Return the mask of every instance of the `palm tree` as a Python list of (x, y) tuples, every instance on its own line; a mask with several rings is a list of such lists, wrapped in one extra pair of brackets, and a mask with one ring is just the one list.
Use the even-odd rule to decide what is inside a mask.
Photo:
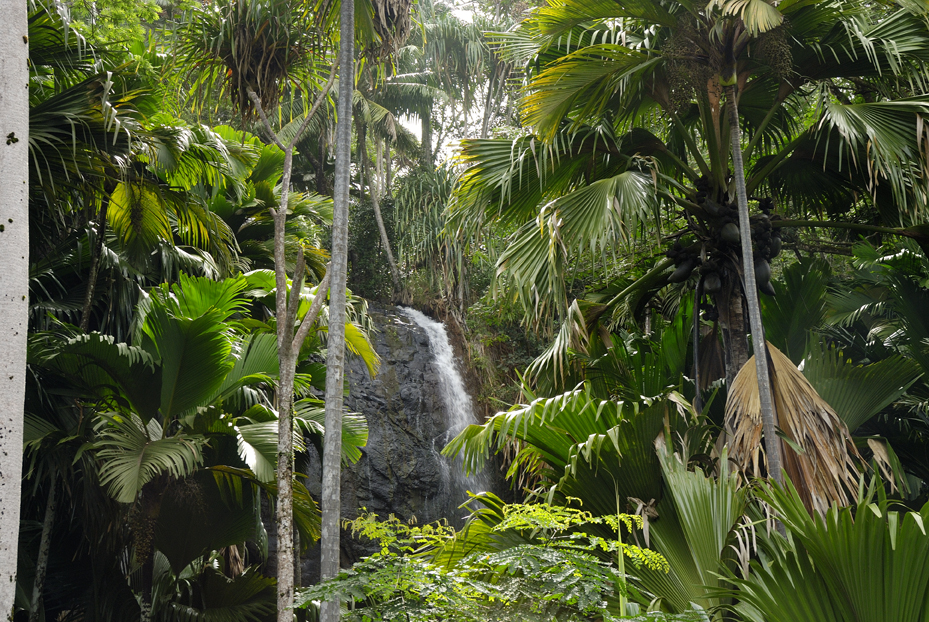
[[(203, 126), (191, 126), (155, 110), (156, 90), (155, 69), (143, 70), (138, 62), (129, 63), (124, 53), (91, 47), (58, 13), (39, 7), (30, 13), (30, 195), (33, 232), (31, 243), (35, 279), (33, 325), (42, 326), (47, 320), (43, 313), (55, 305), (64, 318), (73, 314), (84, 331), (92, 327), (118, 333), (126, 330), (129, 320), (113, 310), (114, 306), (130, 313), (135, 301), (136, 284), (125, 281), (173, 279), (178, 275), (173, 263), (192, 270), (199, 259), (201, 271), (226, 276), (236, 270), (235, 241), (227, 227), (191, 190), (203, 181), (229, 172), (244, 154)], [(99, 297), (96, 287), (101, 272), (120, 285)], [(155, 68), (160, 62), (159, 55), (148, 49), (141, 54)], [(73, 265), (58, 263), (65, 254), (72, 254)]]
[[(283, 424), (279, 435), (278, 486), (282, 500), (277, 510), (277, 532), (282, 538), (278, 551), (278, 620), (290, 620), (293, 604), (294, 562), (293, 547), (286, 544), (293, 531), (291, 497), (293, 473), (293, 449), (289, 423), (292, 416), (295, 367), (300, 348), (316, 318), (323, 295), (297, 327), (298, 298), (287, 298), (286, 227), (295, 145), (328, 95), (336, 76), (334, 67), (325, 86), (316, 79), (317, 64), (325, 60), (326, 46), (315, 40), (311, 4), (307, 2), (255, 2), (248, 0), (234, 0), (226, 4), (199, 10), (185, 36), (184, 52), (188, 63), (207, 92), (222, 85), (228, 86), (234, 108), (244, 119), (259, 117), (269, 139), (280, 147), (284, 154), (279, 207), (269, 210), (274, 222), (274, 260), (277, 289), (275, 311), (277, 321), (281, 379), (279, 403)], [(292, 137), (285, 141), (271, 126), (267, 113), (278, 109), (282, 95), (291, 80), (298, 81), (307, 92), (319, 92), (319, 96)], [(333, 296), (335, 328), (331, 336), (333, 349), (341, 350), (340, 334), (342, 323), (337, 296)], [(306, 263), (302, 249), (298, 253), (293, 277), (299, 292), (305, 277)], [(332, 275), (328, 274), (321, 284), (324, 292)]]
[(22, 447), (22, 420), (25, 378), (26, 333), (28, 310), (28, 156), (27, 147), (29, 139), (28, 114), (28, 35), (25, 3), (8, 3), (0, 9), (5, 41), (0, 46), (0, 78), (7, 87), (0, 101), (0, 127), (6, 142), (0, 156), (0, 181), (6, 189), (0, 208), (3, 229), (0, 250), (5, 268), (0, 291), (0, 332), (5, 342), (0, 361), (3, 383), (0, 422), (0, 502), (5, 509), (0, 520), (0, 572), (0, 615), (9, 615), (13, 609), (17, 552), (17, 534), (19, 521), (21, 462), (16, 448)]
[[(37, 334), (33, 339), (33, 367), (42, 384), (34, 389), (49, 394), (30, 403), (42, 411), (30, 414), (28, 458), (33, 464), (31, 477), (40, 482), (76, 470), (66, 481), (87, 493), (89, 488), (103, 490), (118, 506), (91, 504), (100, 514), (112, 516), (106, 528), (119, 533), (118, 524), (129, 524), (128, 542), (121, 542), (134, 552), (134, 576), (141, 582), (133, 586), (143, 601), (143, 620), (161, 608), (180, 606), (185, 600), (161, 583), (181, 582), (182, 575), (194, 571), (205, 590), (211, 580), (201, 563), (203, 555), (221, 556), (228, 571), (239, 555), (228, 547), (266, 538), (259, 514), (260, 492), (277, 498), (276, 477), (278, 421), (269, 390), (279, 377), (275, 330), (267, 324), (261, 332), (244, 333), (237, 321), (254, 296), (263, 301), (273, 297), (274, 277), (266, 270), (219, 282), (182, 276), (179, 285), (154, 288), (137, 309), (137, 326), (132, 345), (99, 334), (62, 336), (61, 332)], [(320, 403), (303, 389), (296, 406), (297, 426), (289, 431), (302, 449), (304, 434), (321, 435)], [(297, 484), (295, 499), (297, 525), (306, 546), (318, 537), (318, 512), (306, 489)], [(356, 461), (367, 434), (363, 419), (345, 418), (343, 456)], [(67, 386), (82, 398), (78, 410), (66, 399), (52, 412), (45, 405)], [(354, 325), (350, 343), (374, 366), (374, 354)], [(120, 544), (92, 555), (119, 560)], [(83, 537), (91, 541), (100, 535), (85, 518)], [(292, 293), (310, 307), (313, 294), (308, 290)], [(163, 558), (171, 570), (166, 576), (158, 560)], [(309, 379), (300, 373), (299, 386), (308, 387)], [(55, 523), (54, 513), (46, 510), (46, 523)], [(272, 611), (274, 596), (263, 606)]]
[[(742, 306), (757, 295), (750, 285), (757, 271), (761, 290), (769, 291), (769, 262), (780, 250), (779, 232), (786, 226), (808, 225), (807, 210), (843, 214), (858, 202), (892, 206), (881, 213), (895, 233), (914, 236), (924, 202), (918, 175), (928, 164), (919, 154), (921, 119), (929, 110), (923, 87), (925, 23), (916, 8), (875, 11), (853, 0), (812, 5), (723, 2), (704, 7), (688, 2), (552, 2), (501, 39), (500, 56), (528, 68), (522, 102), (523, 121), (535, 134), (513, 140), (466, 141), (461, 152), (465, 166), (456, 197), (460, 217), (468, 224), (492, 219), (521, 226), (498, 262), (498, 271), (512, 279), (528, 311), (553, 311), (568, 319), (564, 272), (579, 252), (611, 253), (616, 245), (629, 247), (637, 232), (673, 224), (669, 254), (638, 280), (600, 296), (583, 321), (570, 326), (591, 335), (599, 319), (618, 321), (624, 304), (638, 312), (657, 289), (697, 274), (698, 298), (708, 295), (718, 310), (729, 384), (748, 359)], [(737, 187), (743, 176), (728, 165), (740, 157), (750, 164), (744, 195), (758, 201), (761, 213), (749, 218)], [(770, 409), (765, 408), (769, 473), (777, 477), (777, 444)], [(757, 316), (752, 331), (757, 349), (764, 341)], [(752, 134), (747, 143), (739, 138), (740, 122)], [(855, 33), (854, 44), (845, 46), (848, 32)], [(770, 214), (776, 200), (781, 214)]]

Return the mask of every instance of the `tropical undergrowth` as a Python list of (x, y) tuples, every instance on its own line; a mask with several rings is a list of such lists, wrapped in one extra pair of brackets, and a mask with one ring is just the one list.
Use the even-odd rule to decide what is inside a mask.
[[(493, 513), (495, 525), (485, 522), (485, 537), (514, 545), (495, 551), (477, 549), (469, 553), (468, 537), (441, 523), (419, 526), (406, 524), (393, 517), (383, 521), (369, 513), (345, 524), (354, 533), (377, 541), (382, 549), (339, 575), (336, 579), (302, 591), (298, 598), (298, 606), (313, 607), (316, 601), (337, 595), (345, 602), (344, 620), (508, 620), (516, 616), (528, 620), (613, 620), (623, 616), (616, 609), (620, 607), (634, 619), (703, 620), (708, 618), (698, 607), (680, 616), (640, 616), (637, 605), (625, 606), (628, 590), (625, 576), (603, 557), (623, 555), (632, 567), (667, 572), (668, 561), (653, 551), (623, 542), (620, 533), (642, 527), (642, 517), (623, 514), (599, 517), (581, 509), (544, 503), (526, 504), (504, 504), (491, 495), (484, 499), (489, 505), (480, 511), (486, 518)], [(607, 539), (586, 531), (590, 525), (605, 526), (615, 534)]]

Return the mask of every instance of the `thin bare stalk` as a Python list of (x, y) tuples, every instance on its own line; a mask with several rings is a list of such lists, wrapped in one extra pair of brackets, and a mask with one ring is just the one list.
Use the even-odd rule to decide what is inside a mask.
[[(379, 192), (377, 183), (370, 183), (378, 177), (376, 173), (368, 176), (372, 206), (382, 245), (386, 253), (393, 285), (393, 297), (396, 301), (402, 297), (402, 287), (398, 267), (392, 252), (380, 208)], [(369, 166), (366, 147), (361, 140), (366, 132), (362, 131), (359, 137), (359, 151), (363, 171), (369, 171), (373, 168)]]
[(51, 479), (40, 541), (39, 552), (36, 565), (29, 622), (38, 622), (49, 556), (51, 531), (55, 519), (57, 503), (56, 492), (56, 482), (54, 474)]
[(96, 238), (92, 250), (90, 272), (82, 310), (80, 325), (81, 332), (87, 332), (90, 320), (90, 316), (102, 252), (103, 244), (106, 230), (108, 201), (104, 199), (99, 216), (100, 223), (96, 234)]

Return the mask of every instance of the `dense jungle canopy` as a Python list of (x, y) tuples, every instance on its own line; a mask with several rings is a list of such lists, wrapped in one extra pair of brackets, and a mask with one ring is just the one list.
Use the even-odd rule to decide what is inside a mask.
[[(765, 622), (929, 622), (929, 5), (917, 0), (355, 0), (12, 0), (1, 10), (0, 150), (0, 332), (4, 341), (0, 437), (0, 605), (15, 622), (374, 620), (679, 620)], [(379, 552), (339, 568), (339, 465), (358, 462), (369, 440), (367, 419), (344, 408), (343, 350), (378, 374), (368, 303), (410, 305), (454, 327), (481, 418), (443, 448), (466, 471), (499, 466), (511, 489), (460, 498), (471, 514), (463, 529), (350, 510), (341, 536), (373, 540)], [(325, 582), (305, 586), (298, 558), (320, 540)], [(305, 469), (311, 457), (324, 462), (322, 495), (311, 494)]]

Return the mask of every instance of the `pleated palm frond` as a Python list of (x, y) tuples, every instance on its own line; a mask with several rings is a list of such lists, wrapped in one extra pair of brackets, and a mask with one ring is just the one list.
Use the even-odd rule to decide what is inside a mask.
[[(239, 455), (255, 475), (255, 478), (263, 483), (271, 483), (276, 481), (275, 477), (277, 465), (277, 447), (279, 436), (278, 420), (260, 421), (248, 424), (247, 419), (254, 409), (250, 409), (242, 418), (246, 420), (235, 427), (237, 434), (237, 446)], [(305, 446), (303, 436), (295, 425), (293, 437), (294, 449), (297, 453), (305, 451)]]
[(651, 546), (668, 560), (670, 568), (666, 573), (645, 568), (637, 569), (638, 583), (661, 603), (663, 609), (679, 612), (687, 611), (692, 602), (708, 608), (720, 605), (721, 574), (731, 556), (750, 498), (748, 487), (742, 485), (741, 477), (728, 461), (724, 450), (717, 464), (718, 473), (705, 473), (698, 468), (691, 470), (680, 455), (670, 453), (662, 436), (655, 444), (660, 461), (667, 493), (657, 505), (657, 518), (650, 521)]
[(866, 365), (862, 364), (857, 365), (848, 360), (839, 349), (817, 342), (811, 344), (809, 354), (804, 364), (803, 373), (821, 396), (830, 404), (852, 433), (858, 428), (902, 396), (923, 373), (916, 361), (899, 355), (895, 355)]
[[(362, 413), (348, 412), (343, 412), (341, 420), (342, 427), (341, 436), (341, 458), (344, 465), (356, 463), (362, 456), (361, 448), (367, 446), (368, 436), (368, 425), (365, 417)], [(297, 401), (294, 406), (295, 412), (295, 422), (303, 431), (311, 436), (311, 440), (316, 446), (318, 451), (322, 452), (322, 439), (325, 433), (324, 421), (325, 417), (323, 404), (317, 398), (308, 398)]]
[(785, 488), (764, 487), (760, 494), (775, 510), (791, 536), (789, 541), (774, 535), (770, 557), (752, 562), (749, 577), (732, 579), (738, 590), (732, 594), (739, 601), (735, 608), (748, 622), (838, 622), (854, 620), (862, 622), (921, 622), (929, 618), (929, 536), (926, 526), (929, 521), (929, 504), (916, 511), (891, 510), (887, 500), (874, 501), (870, 493), (853, 508), (831, 508), (824, 516), (810, 515), (806, 510), (801, 493), (788, 482)]
[[(853, 501), (853, 491), (857, 490), (859, 473), (858, 468), (862, 461), (845, 424), (828, 403), (822, 399), (809, 382), (791, 361), (768, 342), (772, 374), (772, 387), (778, 428), (786, 442), (782, 443), (784, 470), (797, 487), (808, 509), (825, 512), (834, 501), (844, 506)], [(755, 361), (753, 356), (738, 373), (729, 391), (725, 419), (732, 457), (748, 472), (756, 476), (762, 475), (762, 429), (761, 410)]]
[(827, 286), (831, 275), (830, 267), (825, 261), (804, 259), (784, 269), (783, 274), (783, 282), (774, 280), (773, 285), (777, 296), (761, 298), (762, 314), (766, 337), (794, 362), (799, 365), (806, 355), (808, 343), (812, 331), (821, 327), (825, 323)]
[[(277, 497), (277, 486), (275, 482), (264, 482), (257, 478), (250, 469), (220, 465), (209, 467), (224, 499), (229, 504), (241, 504), (245, 486), (252, 486), (254, 490), (259, 489), (268, 495), (272, 499)], [(300, 480), (295, 480), (293, 492), (294, 512), (294, 522), (300, 534), (301, 545), (305, 547), (319, 539), (320, 533), (320, 510), (307, 489)]]
[(101, 485), (107, 487), (110, 495), (117, 501), (123, 503), (132, 503), (136, 501), (145, 484), (162, 475), (177, 479), (181, 479), (192, 474), (203, 461), (202, 448), (207, 442), (206, 438), (196, 435), (163, 437), (160, 424), (154, 419), (147, 425), (137, 416), (101, 416), (97, 455), (101, 462), (99, 476)]
[(161, 604), (160, 608), (165, 618), (182, 622), (254, 622), (267, 619), (274, 614), (276, 607), (274, 586), (275, 582), (274, 578), (262, 576), (257, 567), (249, 567), (241, 574), (231, 580), (211, 566), (207, 566), (197, 578), (196, 589), (183, 590), (179, 589), (181, 584), (190, 587), (191, 580), (177, 581), (180, 585), (176, 588), (183, 596)]

